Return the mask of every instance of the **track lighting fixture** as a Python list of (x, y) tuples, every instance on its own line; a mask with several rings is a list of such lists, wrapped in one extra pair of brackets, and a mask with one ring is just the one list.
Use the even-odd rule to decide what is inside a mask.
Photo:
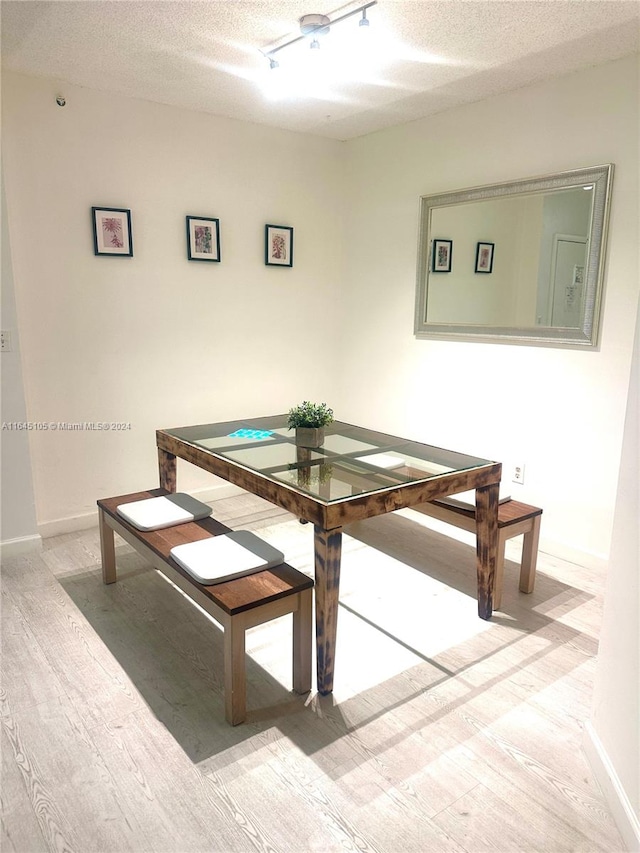
[(377, 0), (371, 1), (333, 19), (326, 15), (312, 14), (302, 16), (299, 21), (300, 30), (301, 34), (275, 47), (262, 51), (264, 55), (269, 61), (269, 65), (272, 70), (279, 67), (279, 62), (274, 58), (275, 54), (305, 39), (310, 39), (310, 49), (315, 51), (321, 48), (321, 37), (329, 33), (331, 27), (356, 15), (363, 13), (358, 27), (364, 27), (366, 32), (371, 23), (367, 17), (367, 9), (377, 4)]

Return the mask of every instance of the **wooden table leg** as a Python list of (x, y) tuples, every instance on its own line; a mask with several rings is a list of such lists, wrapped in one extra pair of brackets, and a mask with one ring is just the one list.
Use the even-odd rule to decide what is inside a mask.
[(491, 618), (493, 609), (493, 599), (498, 543), (498, 516), (499, 484), (494, 484), (476, 489), (476, 535), (477, 557), (478, 609), (478, 614), (480, 618), (487, 620)]
[(315, 570), (316, 627), (317, 669), (317, 685), (319, 693), (326, 694), (332, 692), (335, 660), (341, 554), (342, 529), (338, 528), (328, 531), (314, 524)]
[(176, 456), (158, 447), (159, 478), (160, 482), (160, 487), (166, 489), (168, 492), (175, 493), (177, 488), (177, 463)]

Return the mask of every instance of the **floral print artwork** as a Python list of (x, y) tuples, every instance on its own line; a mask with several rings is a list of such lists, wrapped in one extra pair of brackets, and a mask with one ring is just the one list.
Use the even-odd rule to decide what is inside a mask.
[(217, 218), (186, 216), (187, 244), (187, 259), (191, 261), (220, 262), (220, 239), (219, 222)]
[(120, 256), (133, 257), (133, 248), (131, 224), (131, 210), (111, 207), (100, 207), (92, 206), (91, 211), (94, 255)]
[(104, 245), (114, 248), (123, 248), (124, 244), (123, 239), (123, 233), (122, 220), (115, 217), (102, 217), (101, 222)]
[(277, 234), (272, 237), (272, 256), (274, 259), (285, 260), (287, 256), (285, 238), (281, 235)]
[(437, 239), (433, 241), (432, 272), (451, 272), (452, 251), (453, 241), (442, 239)]
[(212, 229), (208, 226), (196, 226), (194, 230), (195, 242), (195, 251), (198, 253), (212, 254)]
[(477, 244), (476, 257), (476, 264), (475, 273), (490, 273), (493, 271), (494, 243), (484, 243), (480, 242)]
[(293, 267), (293, 228), (289, 226), (283, 226), (271, 224), (265, 225), (265, 264), (284, 267)]

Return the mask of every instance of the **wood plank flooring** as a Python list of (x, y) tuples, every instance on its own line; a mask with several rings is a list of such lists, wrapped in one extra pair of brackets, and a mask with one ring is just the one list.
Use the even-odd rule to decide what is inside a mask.
[[(429, 518), (409, 510), (351, 525), (345, 530), (334, 694), (299, 697), (291, 691), (291, 616), (248, 631), (248, 723), (233, 729), (224, 722), (221, 629), (117, 537), (118, 582), (106, 588), (101, 582), (98, 528), (45, 540), (43, 552), (6, 561), (2, 568), (2, 852), (200, 853), (206, 851), (417, 853), (565, 853), (621, 853), (624, 847), (581, 749), (583, 723), (589, 718), (604, 579), (587, 569), (541, 554), (536, 590), (530, 597), (518, 592), (518, 539), (507, 543), (503, 605), (488, 624), (476, 616), (474, 551), (467, 534), (447, 526), (445, 537)], [(214, 515), (233, 528), (252, 529), (285, 552), (288, 562), (312, 575), (313, 529), (250, 494), (215, 502)]]

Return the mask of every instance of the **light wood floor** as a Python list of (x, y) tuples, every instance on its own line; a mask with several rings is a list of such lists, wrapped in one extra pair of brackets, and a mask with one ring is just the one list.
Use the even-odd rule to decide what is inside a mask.
[[(221, 686), (222, 649), (220, 629), (118, 539), (119, 582), (106, 588), (101, 582), (97, 529), (45, 540), (43, 553), (7, 561), (2, 570), (2, 852), (62, 851), (116, 853), (209, 851), (434, 853), (623, 851), (622, 842), (582, 752), (582, 727), (589, 716), (604, 580), (583, 568), (540, 554), (537, 589), (530, 597), (517, 592), (517, 565), (506, 563), (503, 609), (487, 624), (476, 616), (474, 552), (470, 545), (429, 529), (431, 519), (407, 511), (354, 525), (345, 537), (334, 695), (298, 697), (290, 691), (290, 615), (248, 633), (248, 723), (234, 729), (225, 724)], [(312, 528), (257, 498), (245, 495), (216, 502), (213, 514), (233, 527), (253, 529), (285, 551), (289, 563), (312, 575)], [(517, 554), (519, 540), (511, 541), (506, 556)]]

